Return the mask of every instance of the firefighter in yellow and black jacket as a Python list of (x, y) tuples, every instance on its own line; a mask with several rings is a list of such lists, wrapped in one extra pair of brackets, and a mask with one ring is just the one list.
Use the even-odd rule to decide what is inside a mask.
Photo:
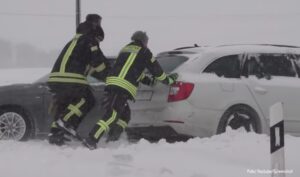
[(91, 109), (94, 105), (95, 100), (87, 80), (87, 75), (91, 75), (103, 81), (106, 76), (106, 73), (109, 68), (109, 63), (99, 47), (99, 42), (103, 40), (104, 36), (104, 33), (101, 26), (101, 17), (96, 14), (90, 14), (86, 17), (86, 21), (80, 24), (77, 28), (77, 33), (71, 41), (67, 43), (55, 63), (48, 79), (48, 85), (50, 90), (53, 94), (53, 104), (52, 104), (54, 120), (51, 125), (50, 132), (48, 139), (50, 144), (62, 145), (66, 139), (64, 138), (65, 131), (61, 127), (67, 128), (75, 131), (84, 117)]
[(177, 78), (177, 74), (166, 75), (159, 64), (152, 55), (151, 51), (147, 47), (148, 37), (144, 31), (137, 31), (131, 36), (132, 41), (121, 50), (117, 59), (113, 67), (110, 71), (106, 80), (106, 89), (107, 94), (105, 102), (106, 111), (102, 119), (98, 121), (89, 134), (89, 137), (84, 140), (84, 144), (91, 149), (95, 149), (97, 143), (104, 133), (108, 131), (108, 140), (117, 140), (127, 125), (130, 119), (130, 110), (127, 100), (134, 100), (137, 93), (137, 89), (139, 82), (149, 85), (154, 81), (149, 77), (145, 76), (144, 72), (147, 68), (151, 74), (158, 80), (168, 85), (173, 84)]

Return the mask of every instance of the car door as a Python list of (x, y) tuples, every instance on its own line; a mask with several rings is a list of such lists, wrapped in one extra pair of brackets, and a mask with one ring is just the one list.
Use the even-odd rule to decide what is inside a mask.
[(300, 99), (300, 81), (295, 70), (292, 60), (285, 54), (266, 54), (262, 53), (260, 54), (247, 54), (247, 57), (245, 63), (246, 76), (245, 81), (254, 97), (261, 109), (265, 117), (269, 120), (269, 108), (277, 102), (283, 102), (284, 106), (284, 115), (286, 131), (290, 133), (294, 133), (299, 132), (300, 111), (299, 107)]

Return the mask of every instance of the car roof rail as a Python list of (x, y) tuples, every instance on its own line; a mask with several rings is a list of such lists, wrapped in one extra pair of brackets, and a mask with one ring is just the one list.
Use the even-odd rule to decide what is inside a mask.
[(190, 51), (186, 51), (172, 50), (173, 51), (168, 51), (159, 53), (158, 52), (157, 57), (161, 57), (173, 55), (181, 55), (190, 54), (194, 54), (197, 52)]
[(283, 47), (296, 48), (300, 48), (300, 46), (289, 45), (279, 44), (259, 44), (261, 45), (274, 46), (279, 47)]
[(249, 45), (253, 45), (268, 46), (281, 47), (296, 48), (300, 48), (300, 46), (289, 45), (281, 44), (226, 44), (224, 45), (219, 45), (216, 47), (223, 47), (230, 46), (234, 46)]
[(197, 44), (192, 45), (194, 46), (190, 46), (180, 47), (173, 50), (179, 50), (192, 48), (202, 47)]

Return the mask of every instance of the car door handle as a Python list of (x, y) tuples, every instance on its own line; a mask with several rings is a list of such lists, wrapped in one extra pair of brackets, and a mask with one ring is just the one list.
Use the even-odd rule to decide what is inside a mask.
[(259, 87), (255, 87), (254, 90), (256, 93), (261, 94), (262, 94), (262, 95), (267, 93), (268, 92), (265, 88)]

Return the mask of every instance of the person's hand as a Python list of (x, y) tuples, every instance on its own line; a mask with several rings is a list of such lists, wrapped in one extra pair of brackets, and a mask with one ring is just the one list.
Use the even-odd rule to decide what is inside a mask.
[(155, 79), (153, 77), (145, 76), (141, 81), (142, 83), (151, 87), (155, 85)]
[(167, 76), (168, 78), (168, 82), (169, 84), (167, 85), (173, 85), (171, 84), (175, 83), (178, 78), (178, 74), (176, 73), (172, 73)]

